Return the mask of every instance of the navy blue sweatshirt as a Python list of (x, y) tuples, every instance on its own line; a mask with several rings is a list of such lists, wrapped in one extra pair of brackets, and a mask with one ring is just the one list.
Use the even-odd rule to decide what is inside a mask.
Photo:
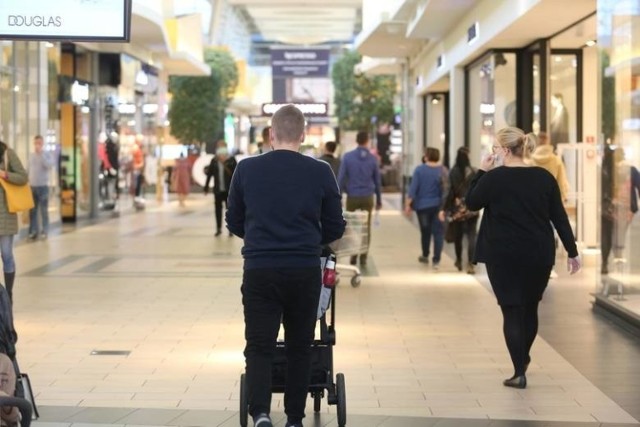
[(342, 216), (341, 197), (337, 183), (329, 164), (290, 150), (275, 150), (258, 156), (247, 158), (238, 163), (233, 176), (228, 198), (228, 209), (226, 213), (227, 228), (235, 235), (244, 239), (243, 255), (245, 269), (270, 268), (294, 268), (319, 266), (322, 245), (333, 242), (342, 236), (346, 224)]

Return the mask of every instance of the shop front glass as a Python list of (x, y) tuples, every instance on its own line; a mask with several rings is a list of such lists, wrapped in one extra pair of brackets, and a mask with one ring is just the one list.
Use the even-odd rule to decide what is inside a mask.
[(598, 43), (600, 51), (601, 81), (601, 129), (602, 133), (601, 158), (601, 222), (600, 233), (601, 253), (600, 278), (597, 289), (597, 297), (599, 301), (625, 308), (628, 312), (640, 317), (640, 221), (636, 212), (638, 208), (638, 194), (640, 190), (640, 174), (637, 169), (640, 164), (640, 68), (637, 61), (640, 56), (640, 4), (636, 1), (626, 0), (598, 0)]
[(516, 126), (516, 53), (496, 52), (490, 54), (467, 69), (468, 89), (468, 118), (469, 146), (472, 165), (477, 166), (483, 154), (490, 152), (494, 139), (494, 135), (498, 130), (507, 126)]
[(577, 67), (578, 61), (576, 53), (554, 53), (552, 50), (550, 65), (550, 74), (549, 78), (550, 90), (550, 99), (548, 107), (549, 115), (548, 133), (551, 142), (556, 148), (558, 143), (572, 143), (577, 142), (577, 119), (578, 115), (577, 100)]
[[(56, 161), (59, 153), (58, 137), (60, 128), (57, 109), (58, 93), (57, 79), (59, 67), (59, 46), (53, 43), (0, 41), (0, 139), (14, 149), (25, 166), (33, 149), (33, 138), (40, 133), (45, 139), (45, 148)], [(49, 211), (49, 220), (53, 223), (59, 221), (59, 204), (55, 197), (50, 196)], [(52, 195), (58, 192), (57, 181), (57, 161), (56, 166), (51, 169), (49, 182)], [(20, 226), (27, 226), (26, 222)]]

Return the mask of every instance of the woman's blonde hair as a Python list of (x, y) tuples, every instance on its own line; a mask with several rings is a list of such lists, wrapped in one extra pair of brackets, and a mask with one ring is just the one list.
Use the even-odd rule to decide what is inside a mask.
[(496, 135), (496, 141), (500, 146), (508, 149), (514, 156), (526, 159), (532, 154), (536, 146), (536, 136), (532, 133), (525, 134), (522, 130), (516, 127), (506, 127), (498, 131)]

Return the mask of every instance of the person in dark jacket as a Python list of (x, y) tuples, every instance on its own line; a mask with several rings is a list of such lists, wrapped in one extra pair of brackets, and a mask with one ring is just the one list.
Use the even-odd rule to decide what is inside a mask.
[(331, 167), (333, 172), (336, 177), (338, 176), (341, 163), (340, 159), (335, 156), (335, 153), (337, 146), (336, 142), (332, 141), (327, 141), (324, 146), (325, 152), (319, 159), (324, 161), (328, 163)]
[(301, 111), (293, 105), (287, 105), (278, 110), (272, 118), (271, 143), (273, 150), (260, 155), (247, 158), (238, 163), (231, 182), (226, 216), (227, 228), (235, 235), (245, 240), (242, 250), (244, 265), (242, 288), (245, 325), (246, 384), (248, 389), (249, 411), (257, 427), (272, 427), (270, 417), (272, 365), (280, 323), (284, 324), (286, 349), (286, 383), (284, 397), (287, 427), (302, 427), (311, 372), (311, 352), (321, 285), (320, 259), (322, 246), (339, 239), (344, 232), (345, 222), (342, 215), (341, 196), (331, 169), (326, 163), (297, 152), (304, 138), (305, 119)]
[(229, 155), (226, 144), (223, 140), (222, 143), (218, 143), (218, 147), (215, 155), (212, 159), (207, 169), (207, 176), (204, 188), (204, 194), (207, 195), (209, 190), (209, 184), (213, 178), (213, 190), (215, 209), (216, 230), (215, 237), (220, 236), (222, 231), (222, 217), (223, 203), (228, 207), (227, 199), (232, 177), (237, 164), (235, 157)]
[(539, 302), (548, 283), (550, 272), (555, 262), (555, 244), (552, 223), (569, 255), (567, 268), (572, 275), (580, 269), (581, 264), (573, 233), (565, 211), (557, 182), (553, 176), (543, 168), (531, 166), (525, 161), (535, 148), (535, 136), (514, 127), (507, 127), (497, 132), (492, 154), (484, 157), (479, 170), (472, 180), (465, 200), (468, 208), (472, 210), (484, 209), (475, 252), (475, 262), (485, 263), (489, 279), (504, 318), (503, 331), (514, 368), (514, 375), (502, 383), (507, 387), (525, 388), (527, 383), (525, 374), (531, 360), (530, 350), (537, 334), (538, 323), (537, 312)]
[(458, 149), (454, 167), (450, 170), (449, 177), (449, 191), (445, 203), (445, 210), (448, 214), (450, 218), (450, 222), (448, 226), (453, 228), (455, 255), (456, 256), (455, 265), (458, 271), (462, 271), (463, 267), (462, 255), (463, 247), (463, 238), (466, 237), (467, 243), (467, 274), (474, 274), (475, 270), (473, 262), (476, 240), (476, 231), (478, 219), (478, 212), (469, 210), (466, 206), (465, 198), (470, 182), (476, 171), (470, 164), (469, 151), (465, 146)]

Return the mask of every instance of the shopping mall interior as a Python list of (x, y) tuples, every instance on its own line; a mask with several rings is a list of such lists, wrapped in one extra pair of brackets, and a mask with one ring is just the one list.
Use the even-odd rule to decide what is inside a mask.
[[(640, 173), (640, 5), (637, 0), (238, 0), (32, 0), (28, 6), (14, 0), (0, 8), (0, 137), (27, 168), (36, 134), (43, 137), (45, 154), (55, 160), (46, 174), (50, 228), (42, 238), (31, 232), (27, 213), (20, 213), (14, 243), (16, 267), (13, 310), (20, 370), (30, 378), (30, 391), (38, 412), (34, 426), (234, 426), (242, 424), (244, 324), (242, 302), (243, 240), (216, 232), (213, 197), (203, 192), (209, 161), (222, 145), (239, 161), (264, 151), (262, 132), (280, 106), (295, 103), (307, 116), (303, 153), (318, 158), (329, 141), (336, 141), (338, 158), (355, 147), (356, 131), (366, 130), (379, 160), (383, 204), (372, 225), (370, 254), (356, 284), (349, 269), (342, 270), (335, 294), (333, 373), (345, 375), (345, 405), (309, 396), (304, 426), (559, 426), (640, 425), (640, 224), (636, 216)], [(438, 269), (420, 262), (420, 232), (416, 217), (402, 212), (412, 176), (428, 148), (438, 148), (443, 166), (450, 168), (460, 147), (468, 148), (473, 167), (492, 149), (498, 129), (513, 125), (539, 137), (545, 132), (566, 171), (567, 190), (565, 206), (584, 266), (575, 276), (567, 272), (567, 253), (559, 248), (553, 277), (541, 303), (539, 335), (533, 347), (526, 390), (503, 387), (502, 380), (513, 373), (503, 335), (501, 313), (482, 263), (470, 274), (455, 267), (453, 245), (447, 243)], [(179, 199), (173, 178), (183, 166), (190, 170), (188, 197)], [(286, 426), (283, 395), (274, 392), (271, 413), (275, 426)]]

